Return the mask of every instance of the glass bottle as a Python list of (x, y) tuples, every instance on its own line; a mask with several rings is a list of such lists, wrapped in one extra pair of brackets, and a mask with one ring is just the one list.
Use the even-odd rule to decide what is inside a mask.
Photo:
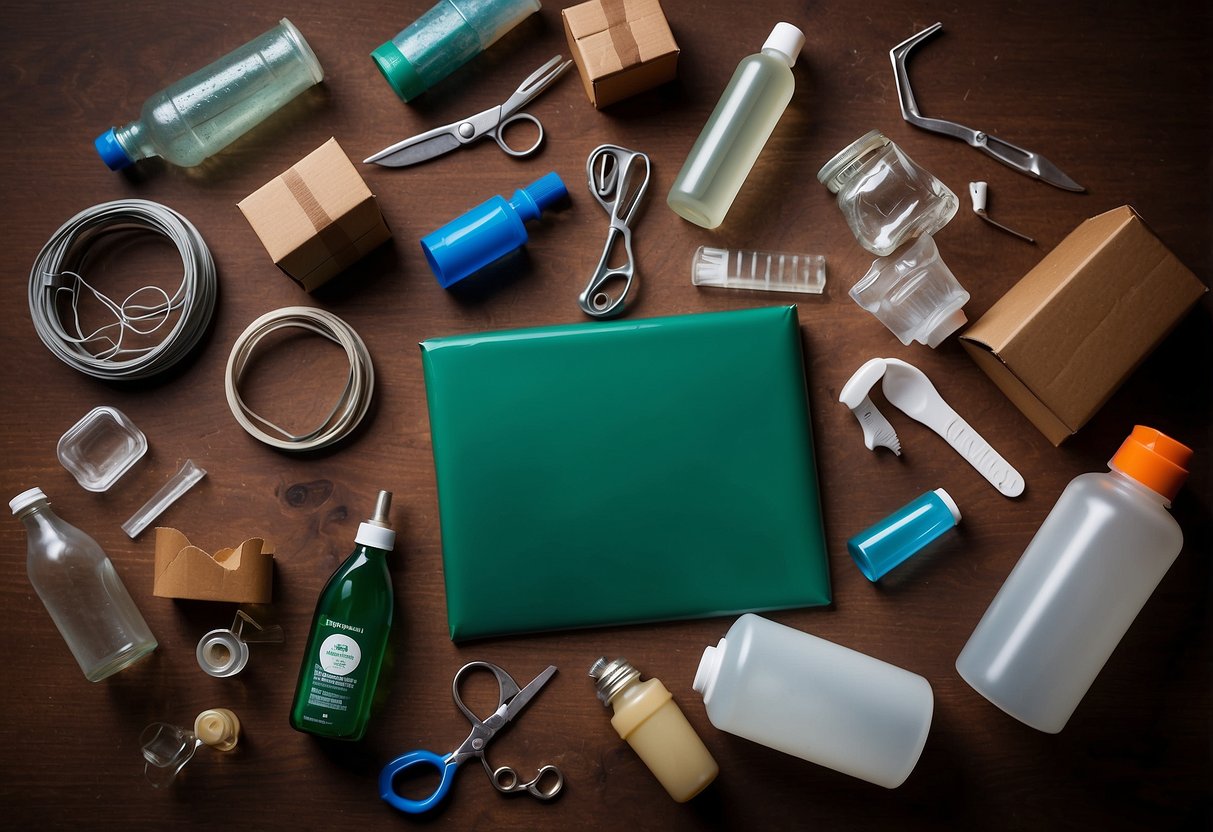
[(1109, 462), (1109, 472), (1081, 474), (1067, 486), (983, 616), (955, 663), (958, 673), (975, 690), (1010, 715), (1032, 727), (1048, 733), (1060, 732), (1127, 630), (1183, 547), (1183, 533), (1168, 509), (1187, 476), (1192, 450), (1156, 430), (1138, 425)]
[(676, 802), (688, 802), (711, 784), (719, 772), (717, 764), (663, 683), (654, 677), (640, 682), (640, 672), (624, 659), (608, 660), (601, 656), (590, 668), (589, 675), (595, 680), (600, 701), (614, 710), (611, 723), (621, 738), (628, 743)]
[(392, 584), (385, 557), (394, 548), (395, 534), (388, 523), (392, 493), (380, 490), (372, 519), (360, 524), (354, 551), (329, 579), (319, 597), (300, 670), (289, 720), (294, 729), (330, 739), (358, 740), (364, 737), (390, 631), (394, 604)]
[(48, 499), (39, 488), (31, 488), (11, 500), (9, 504), (13, 514), (24, 523), (28, 537), (27, 571), (30, 582), (41, 599), (87, 679), (95, 683), (129, 666), (155, 650), (158, 644), (109, 559), (96, 541), (77, 528), (63, 521), (50, 509)]
[(159, 156), (178, 166), (194, 166), (227, 146), (308, 88), (323, 80), (323, 69), (305, 38), (289, 20), (283, 18), (279, 25), (209, 65), (153, 95), (143, 104), (140, 119), (105, 132), (95, 140), (96, 150), (111, 170), (120, 170), (143, 158)]
[(890, 789), (901, 785), (916, 766), (933, 720), (933, 695), (929, 683), (920, 676), (858, 652), (752, 614), (741, 615), (718, 645), (706, 647), (694, 681), (694, 689), (702, 694), (709, 721), (718, 728), (769, 747)]
[(401, 99), (407, 102), (413, 99), (490, 46), (525, 19), (540, 9), (540, 0), (441, 0), (397, 35), (374, 50), (371, 55), (381, 73)]
[(837, 203), (858, 242), (866, 249), (880, 256), (890, 255), (905, 241), (915, 236), (931, 235), (947, 224), (960, 206), (957, 197), (944, 183), (916, 164), (894, 143), (877, 130), (872, 130), (837, 154), (820, 169), (817, 176), (820, 182), (837, 195)]
[(720, 225), (793, 95), (795, 84), (791, 69), (804, 43), (804, 35), (796, 26), (782, 22), (775, 26), (760, 52), (742, 60), (690, 152), (667, 197), (667, 203), (676, 214), (695, 224), (712, 230)]
[(876, 259), (867, 273), (850, 289), (850, 295), (857, 304), (874, 315), (907, 347), (913, 340), (934, 348), (968, 321), (962, 307), (971, 299), (969, 294), (960, 284), (940, 256), (936, 244), (930, 236), (922, 236), (895, 256)]

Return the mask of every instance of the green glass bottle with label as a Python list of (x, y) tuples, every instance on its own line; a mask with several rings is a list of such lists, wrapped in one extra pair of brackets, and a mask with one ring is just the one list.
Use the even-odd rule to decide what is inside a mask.
[(360, 524), (354, 551), (331, 577), (319, 596), (292, 704), (290, 722), (294, 729), (326, 738), (355, 741), (364, 737), (392, 622), (394, 599), (386, 558), (394, 546), (395, 534), (388, 522), (392, 493), (380, 490), (372, 519)]

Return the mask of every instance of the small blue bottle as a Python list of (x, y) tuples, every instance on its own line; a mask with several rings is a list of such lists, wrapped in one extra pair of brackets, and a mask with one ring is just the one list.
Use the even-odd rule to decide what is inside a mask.
[(874, 582), (911, 557), (961, 521), (961, 514), (956, 504), (944, 489), (936, 489), (922, 495), (852, 538), (846, 543), (849, 553), (865, 577)]
[(567, 187), (554, 171), (516, 192), (509, 201), (500, 196), (495, 196), (422, 239), (420, 243), (427, 260), (440, 285), (448, 288), (484, 267), (524, 245), (528, 238), (525, 222), (536, 219), (549, 207), (568, 196)]

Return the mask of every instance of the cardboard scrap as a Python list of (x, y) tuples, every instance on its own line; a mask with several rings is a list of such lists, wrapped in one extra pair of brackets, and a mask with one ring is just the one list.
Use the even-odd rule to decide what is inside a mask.
[(174, 528), (156, 527), (153, 592), (156, 597), (247, 603), (271, 603), (272, 597), (273, 552), (261, 538), (250, 538), (234, 548), (221, 549), (212, 555), (191, 544), (183, 533)]

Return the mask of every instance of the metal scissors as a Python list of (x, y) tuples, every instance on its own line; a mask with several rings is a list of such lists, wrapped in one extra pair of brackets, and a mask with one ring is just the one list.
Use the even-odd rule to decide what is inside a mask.
[[(398, 142), (365, 159), (364, 163), (374, 163), (390, 167), (404, 167), (426, 161), (491, 135), (505, 153), (514, 157), (525, 157), (534, 153), (544, 141), (544, 129), (539, 119), (520, 110), (540, 94), (566, 71), (573, 62), (558, 55), (547, 62), (529, 76), (505, 102), (464, 119), (431, 130)], [(510, 147), (502, 137), (506, 127), (520, 121), (530, 121), (539, 131), (534, 144), (521, 150)]]
[(1015, 170), (1059, 188), (1082, 193), (1086, 189), (1071, 179), (1045, 157), (988, 134), (951, 121), (921, 116), (911, 88), (906, 64), (910, 50), (942, 29), (942, 23), (938, 22), (892, 48), (889, 54), (893, 65), (902, 115), (907, 122), (918, 127), (962, 140)]
[[(617, 316), (624, 311), (625, 301), (634, 279), (635, 269), (630, 227), (648, 187), (652, 166), (647, 154), (605, 143), (592, 151), (587, 160), (587, 178), (590, 191), (611, 218), (607, 239), (601, 256), (589, 283), (577, 299), (583, 312), (593, 317), (606, 318)], [(624, 258), (622, 265), (611, 267), (610, 263), (616, 244), (622, 240)], [(606, 286), (623, 280), (623, 289), (613, 298)]]
[[(472, 724), (472, 732), (459, 747), (443, 757), (429, 750), (413, 750), (393, 760), (381, 771), (379, 782), (381, 798), (397, 809), (412, 814), (418, 814), (432, 809), (442, 802), (450, 790), (456, 770), (463, 762), (478, 756), (495, 788), (502, 793), (526, 792), (541, 800), (549, 800), (559, 793), (563, 785), (563, 773), (554, 765), (544, 765), (531, 781), (523, 783), (516, 772), (508, 766), (492, 769), (485, 755), (486, 746), (528, 703), (557, 671), (556, 666), (550, 666), (521, 689), (504, 669), (490, 662), (473, 661), (458, 670), (452, 682), (452, 692), (455, 703)], [(460, 694), (460, 683), (465, 674), (477, 669), (490, 671), (499, 684), (499, 706), (486, 720), (480, 720), (464, 703)], [(441, 779), (435, 791), (424, 799), (414, 800), (403, 797), (395, 790), (394, 779), (404, 771), (433, 767), (439, 772)]]

